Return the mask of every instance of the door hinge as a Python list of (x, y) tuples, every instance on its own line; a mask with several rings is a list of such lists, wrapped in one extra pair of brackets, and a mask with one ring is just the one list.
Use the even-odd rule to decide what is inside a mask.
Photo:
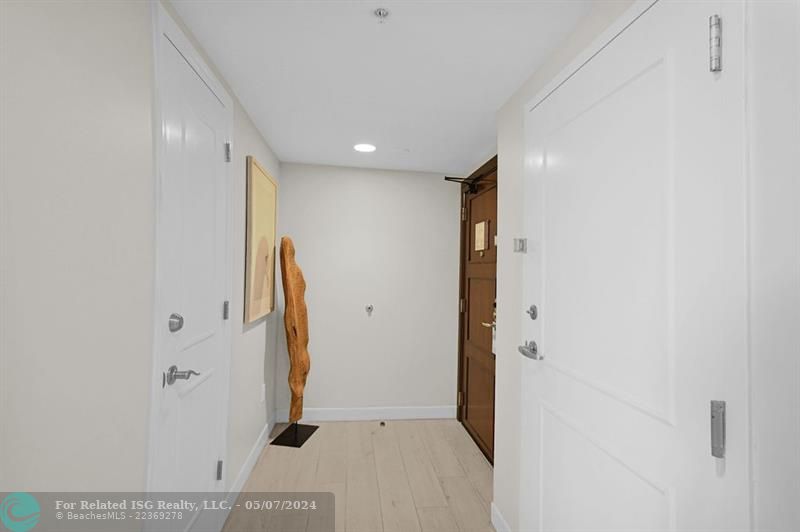
[(457, 406), (461, 407), (464, 403), (464, 399), (463, 392), (461, 391), (459, 391), (457, 395)]
[(225, 300), (223, 304), (223, 320), (228, 320), (229, 316), (230, 304), (228, 300)]
[(221, 482), (222, 478), (223, 466), (223, 462), (222, 460), (218, 460), (217, 464), (216, 473), (216, 480)]
[(721, 19), (719, 15), (716, 14), (709, 17), (709, 46), (710, 62), (709, 66), (711, 72), (722, 72), (721, 51)]
[(463, 222), (467, 220), (466, 212), (466, 208), (467, 207), (463, 206), (461, 208), (461, 221)]
[(463, 313), (464, 311), (465, 313), (466, 306), (466, 302), (464, 298), (461, 298), (459, 302), (459, 312)]
[(232, 157), (231, 150), (231, 143), (229, 142), (225, 142), (224, 149), (225, 162), (231, 162)]
[(724, 458), (726, 447), (726, 401), (712, 400), (710, 404), (711, 443), (711, 455), (717, 458)]

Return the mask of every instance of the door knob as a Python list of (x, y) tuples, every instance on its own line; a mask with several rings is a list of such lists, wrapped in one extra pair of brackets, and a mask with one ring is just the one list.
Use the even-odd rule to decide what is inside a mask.
[(482, 326), (486, 328), (493, 328), (497, 325), (493, 322), (491, 323), (485, 322), (481, 322), (481, 326)]
[(180, 314), (174, 313), (169, 316), (168, 324), (170, 332), (176, 332), (183, 328), (184, 322), (184, 318)]
[(186, 380), (190, 379), (192, 375), (198, 376), (201, 374), (193, 370), (183, 370), (185, 371), (178, 370), (178, 366), (172, 365), (168, 370), (166, 376), (166, 380), (167, 384), (172, 385), (178, 380)]
[(520, 353), (528, 358), (535, 360), (543, 360), (544, 356), (538, 352), (538, 347), (535, 341), (526, 341), (524, 345), (517, 348)]

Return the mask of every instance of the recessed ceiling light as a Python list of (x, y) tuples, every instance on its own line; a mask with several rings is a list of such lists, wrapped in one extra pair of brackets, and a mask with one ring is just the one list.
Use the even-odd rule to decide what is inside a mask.
[(377, 149), (374, 145), (370, 144), (362, 143), (364, 144), (358, 144), (354, 145), (354, 150), (364, 153), (369, 153), (373, 152)]

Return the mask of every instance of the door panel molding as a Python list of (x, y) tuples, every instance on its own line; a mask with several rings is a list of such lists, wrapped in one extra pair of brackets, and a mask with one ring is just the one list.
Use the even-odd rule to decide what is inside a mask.
[[(564, 466), (563, 460), (549, 459), (547, 452), (553, 446), (547, 444), (547, 438), (555, 429), (548, 430), (547, 418), (553, 420), (566, 429), (567, 433), (588, 446), (588, 452), (596, 451), (600, 455), (605, 456), (614, 467), (608, 469), (611, 474), (616, 470), (622, 472), (624, 476), (632, 477), (638, 485), (644, 487), (657, 497), (657, 503), (651, 506), (663, 505), (662, 522), (654, 523), (652, 530), (675, 532), (676, 528), (676, 508), (673, 490), (667, 486), (663, 486), (620, 456), (587, 429), (549, 403), (541, 401), (539, 407), (540, 430), (539, 479), (539, 506), (542, 510), (540, 517), (540, 530), (548, 530), (548, 510), (551, 506), (547, 500), (548, 493), (545, 488), (548, 466)], [(562, 444), (557, 447), (560, 453), (566, 449)], [(641, 490), (631, 490), (641, 495)], [(575, 509), (571, 507), (570, 512), (575, 514)], [(608, 511), (608, 507), (603, 509), (604, 513)], [(614, 483), (618, 489), (620, 483)]]
[(192, 43), (172, 17), (170, 13), (159, 3), (154, 3), (153, 10), (154, 33), (156, 61), (160, 50), (160, 37), (163, 35), (186, 61), (202, 81), (216, 97), (225, 108), (233, 109), (233, 100), (221, 82), (214, 74), (212, 70), (195, 48)]
[[(668, 486), (663, 486), (645, 473), (638, 470), (618, 454), (610, 450), (610, 446), (602, 442), (600, 438), (592, 434), (590, 429), (582, 425), (577, 421), (554, 406), (546, 401), (541, 400), (539, 405), (540, 409), (540, 420), (546, 419), (542, 414), (546, 413), (573, 431), (588, 442), (594, 447), (601, 451), (654, 490), (663, 495), (669, 494), (671, 490)], [(545, 430), (540, 433), (544, 436)]]
[(629, 9), (595, 39), (565, 67), (528, 102), (524, 108), (526, 112), (532, 111), (541, 104), (551, 95), (615, 40), (624, 33), (626, 29), (632, 25), (651, 8), (661, 0), (636, 0)]
[(543, 364), (579, 383), (611, 398), (617, 401), (621, 404), (636, 410), (660, 422), (673, 427), (676, 425), (674, 411), (666, 413), (659, 412), (636, 400), (636, 398), (612, 387), (606, 386), (602, 383), (587, 377), (579, 372), (562, 366), (555, 362), (546, 358), (543, 362)]
[[(649, 180), (654, 183), (652, 207), (629, 217), (640, 223), (645, 215), (654, 229), (639, 236), (646, 242), (664, 242), (663, 246), (655, 246), (658, 252), (663, 253), (663, 271), (658, 275), (660, 279), (650, 279), (647, 284), (662, 283), (656, 295), (662, 300), (663, 350), (659, 364), (663, 364), (657, 375), (654, 368), (653, 379), (663, 379), (664, 390), (655, 401), (647, 401), (620, 383), (612, 382), (617, 372), (604, 376), (581, 371), (567, 361), (561, 361), (548, 336), (555, 318), (553, 308), (540, 317), (542, 329), (540, 347), (546, 353), (545, 364), (633, 408), (673, 426), (675, 422), (675, 309), (674, 305), (675, 221), (675, 182), (674, 169), (667, 164), (660, 172), (650, 172)], [(662, 120), (664, 139), (654, 139), (653, 145), (664, 148), (661, 156), (667, 160), (671, 158), (675, 143), (675, 130), (672, 118), (674, 104), (668, 94), (674, 83), (674, 63), (671, 52), (667, 52), (655, 60), (650, 57), (625, 65), (626, 73), (615, 79), (602, 80), (594, 86), (590, 96), (581, 98), (583, 107), (561, 119), (563, 107), (561, 103), (575, 97), (576, 91), (582, 91), (585, 84), (569, 84), (562, 86), (559, 92), (551, 95), (546, 106), (540, 107), (530, 114), (543, 114), (542, 121), (557, 116), (556, 125), (541, 136), (541, 144), (545, 146), (557, 145), (559, 137), (576, 138), (572, 130), (593, 130), (582, 125), (593, 121), (606, 121), (603, 117), (592, 117), (593, 112), (610, 112), (605, 108), (616, 103), (616, 109), (624, 109), (627, 89), (646, 92), (653, 101), (650, 107), (654, 120)], [(544, 238), (541, 248), (541, 254), (543, 276), (548, 279), (549, 240), (571, 242), (585, 236), (586, 229), (578, 227), (575, 234), (561, 234)], [(553, 187), (545, 184), (541, 191), (543, 208), (540, 212), (539, 221), (545, 234), (549, 231), (545, 219), (549, 196)], [(540, 305), (546, 308), (552, 296), (548, 288), (552, 282), (543, 283)], [(623, 193), (630, 183), (617, 183), (617, 189), (609, 189), (608, 194)], [(595, 81), (598, 77), (589, 66), (579, 74)], [(550, 153), (543, 152), (542, 164), (548, 166)], [(578, 203), (573, 210), (580, 211), (593, 207)], [(599, 193), (590, 200), (594, 204), (601, 204)], [(614, 351), (602, 341), (599, 350)], [(614, 183), (604, 183), (601, 188), (608, 189)], [(625, 220), (618, 221), (621, 228), (624, 224)], [(598, 237), (598, 247), (604, 245)], [(582, 334), (579, 330), (571, 334)]]

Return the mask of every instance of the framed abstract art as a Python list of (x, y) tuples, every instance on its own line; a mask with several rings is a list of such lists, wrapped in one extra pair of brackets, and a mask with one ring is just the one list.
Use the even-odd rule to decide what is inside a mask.
[(244, 324), (252, 323), (274, 311), (275, 297), (276, 215), (277, 199), (277, 183), (253, 156), (248, 156), (246, 161), (247, 173), (247, 193), (246, 206), (247, 212), (246, 241), (245, 286)]

